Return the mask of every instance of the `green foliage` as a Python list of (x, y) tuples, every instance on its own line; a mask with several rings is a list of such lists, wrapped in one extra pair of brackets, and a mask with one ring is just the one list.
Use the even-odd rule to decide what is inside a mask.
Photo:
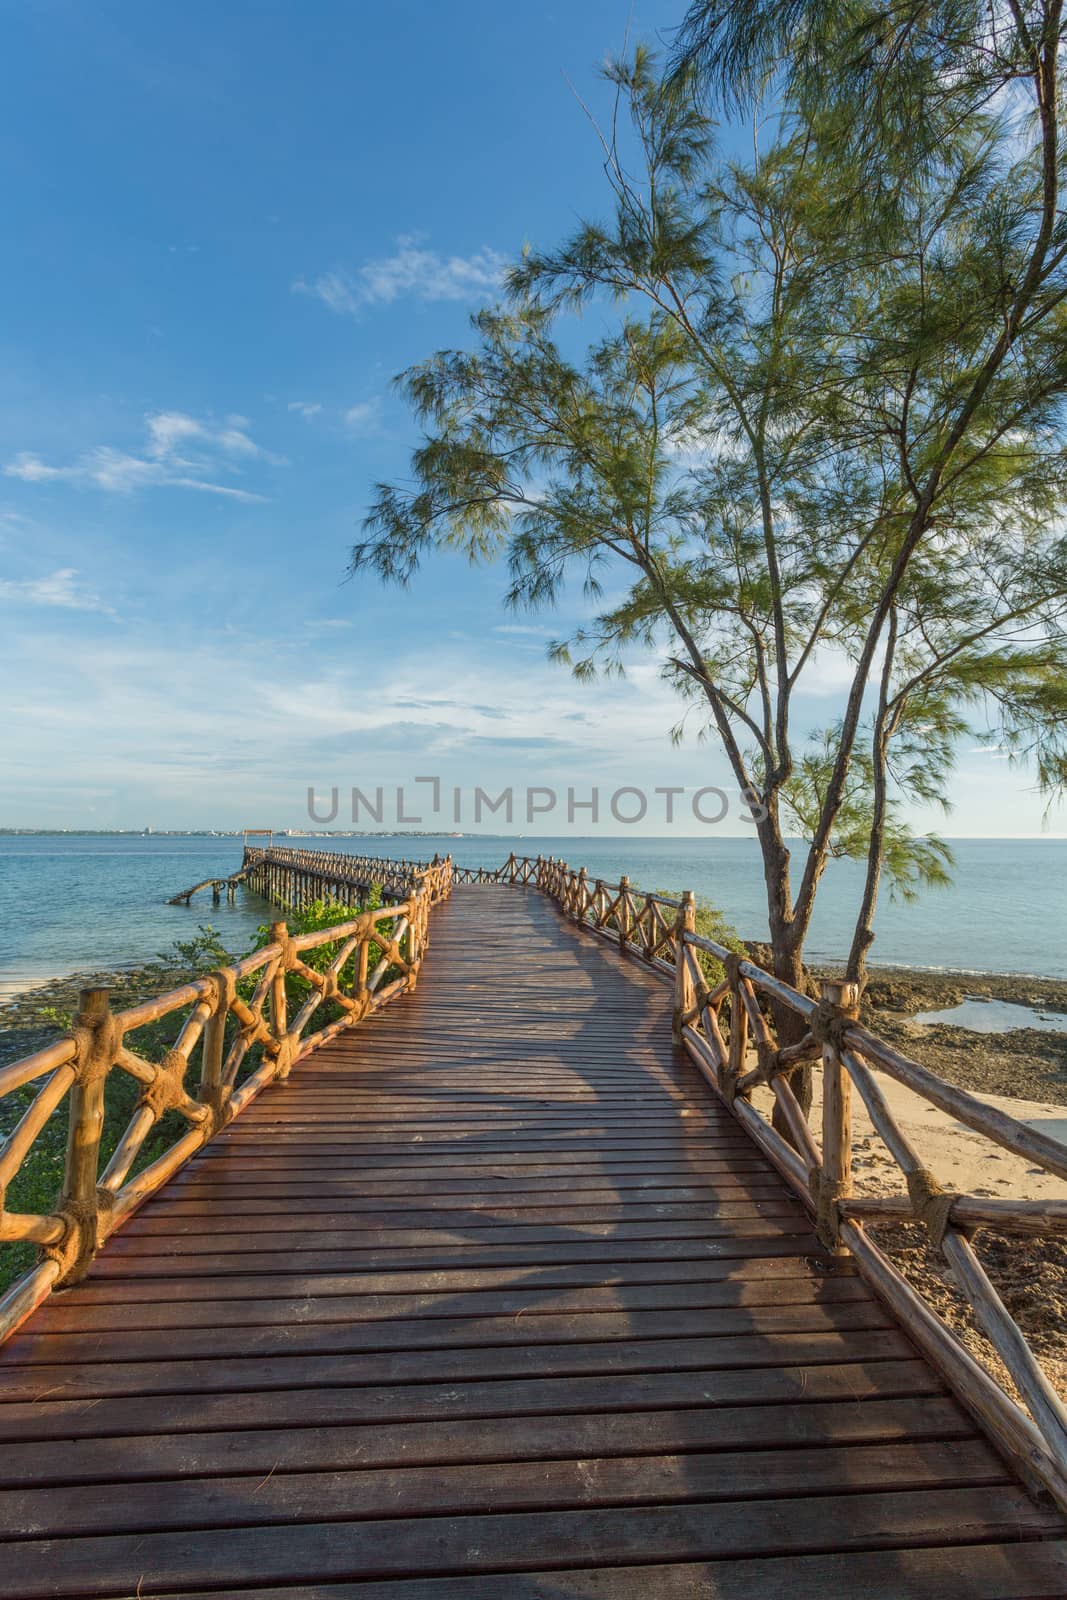
[(188, 940), (175, 940), (171, 952), (160, 952), (158, 958), (159, 962), (199, 973), (209, 972), (232, 963), (235, 957), (223, 945), (219, 932), (210, 924), (200, 924), (196, 935)]
[(43, 1005), (38, 1009), (37, 1016), (41, 1023), (52, 1027), (59, 1033), (69, 1032), (73, 1022), (73, 1014), (70, 1010), (50, 1005)]
[[(719, 908), (704, 900), (698, 900), (696, 905), (695, 928), (696, 933), (740, 955), (747, 955), (746, 947), (737, 931)], [(697, 959), (709, 988), (714, 988), (721, 982), (724, 974), (721, 962), (709, 952), (697, 950)], [(679, 891), (661, 889), (654, 892), (667, 898), (676, 900), (680, 898)]]
[[(383, 904), (382, 887), (374, 884), (361, 906), (342, 905), (324, 900), (316, 900), (301, 910), (289, 913), (287, 923), (291, 936), (322, 932), (351, 921), (363, 911), (376, 910)], [(319, 973), (325, 972), (342, 948), (343, 940), (327, 942), (302, 952), (300, 958), (305, 965)], [(307, 979), (297, 973), (289, 972), (285, 976), (286, 992), (290, 1017), (308, 997), (313, 987)], [(339, 969), (338, 977), (340, 988), (350, 989), (355, 981), (357, 966), (357, 952), (353, 951)], [(271, 941), (270, 925), (260, 925), (249, 949), (253, 951), (265, 948)], [(323, 1020), (332, 1020), (341, 1014), (341, 1008), (327, 1001), (322, 1009)], [(372, 941), (369, 945), (368, 967), (372, 969), (381, 956), (381, 947)]]
[[(916, 835), (899, 813), (899, 801), (891, 795), (886, 802), (881, 850), (882, 868), (892, 899), (914, 902), (922, 889), (948, 887), (954, 857), (949, 843), (933, 834)], [(875, 824), (875, 765), (870, 750), (861, 744), (855, 753), (844, 794), (828, 844), (829, 856), (866, 861)], [(826, 792), (838, 750), (832, 730), (813, 735), (807, 747), (802, 751), (782, 797), (784, 811), (803, 839), (812, 839), (824, 810)], [(906, 792), (919, 793), (926, 780), (927, 748), (919, 750), (919, 770), (907, 775)], [(931, 776), (931, 798), (936, 798), (936, 773)]]
[[(574, 575), (583, 579), (589, 618), (552, 652), (581, 678), (621, 670), (634, 645), (655, 651), (700, 732), (720, 742), (740, 787), (757, 793), (772, 943), (785, 975), (798, 962), (827, 856), (842, 853), (868, 862), (852, 962), (858, 976), (883, 873), (900, 896), (944, 880), (952, 860), (941, 840), (908, 832), (909, 806), (946, 805), (960, 738), (988, 739), (1030, 764), (1050, 797), (1067, 785), (1067, 545), (1058, 529), (1067, 501), (1067, 209), (1058, 162), (1057, 7), (1021, 4), (1006, 29), (975, 4), (905, 0), (896, 8), (821, 0), (715, 0), (691, 7), (677, 67), (666, 86), (645, 49), (605, 69), (615, 103), (604, 138), (607, 208), (552, 250), (528, 250), (509, 275), (507, 304), (475, 316), (471, 350), (439, 352), (398, 380), (425, 432), (408, 485), (380, 485), (351, 568), (406, 582), (431, 548), (457, 548), (473, 560), (506, 558), (513, 605), (551, 606)], [(770, 132), (756, 119), (750, 160), (722, 157), (698, 91), (710, 86), (741, 98), (771, 73), (778, 98)], [(841, 668), (845, 712), (798, 746), (791, 721), (809, 672), (827, 658)], [(599, 329), (581, 352), (567, 314), (593, 303)], [(784, 823), (799, 826), (808, 842), (795, 883)]]

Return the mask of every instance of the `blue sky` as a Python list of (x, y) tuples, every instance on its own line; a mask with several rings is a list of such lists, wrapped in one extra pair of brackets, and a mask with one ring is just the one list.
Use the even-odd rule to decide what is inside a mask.
[[(527, 831), (566, 832), (566, 790), (631, 786), (728, 784), (723, 759), (693, 736), (675, 750), (667, 734), (679, 711), (651, 661), (634, 659), (625, 683), (583, 688), (544, 660), (544, 645), (568, 619), (509, 615), (499, 602), (504, 575), (439, 557), (404, 594), (344, 581), (346, 557), (375, 480), (402, 474), (414, 431), (388, 382), (405, 365), (466, 336), (466, 319), (525, 240), (549, 243), (601, 204), (599, 149), (574, 90), (596, 101), (596, 64), (630, 36), (653, 37), (678, 21), (681, 1), (582, 0), (581, 6), (505, 7), (493, 0), (366, 3), (74, 4), (38, 1), (5, 7), (0, 152), (7, 238), (0, 388), (0, 611), (6, 660), (0, 822), (22, 826), (303, 826), (308, 788), (385, 787), (387, 822), (396, 785), (436, 773), (446, 788), (553, 786), (560, 808)], [(1038, 833), (1044, 808), (1027, 777), (993, 755), (963, 752), (952, 834)], [(832, 716), (841, 676), (829, 661), (812, 678), (799, 723)], [(666, 832), (654, 802), (642, 831)], [(720, 832), (747, 832), (735, 806)]]

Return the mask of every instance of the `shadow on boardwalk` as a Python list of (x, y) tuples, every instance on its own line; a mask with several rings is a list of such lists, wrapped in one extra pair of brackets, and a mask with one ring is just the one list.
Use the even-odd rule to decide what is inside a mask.
[(439, 911), (418, 991), (315, 1055), (259, 1100), (109, 1244), (86, 1283), (50, 1301), (0, 1359), (0, 1521), (16, 1595), (257, 1594), (300, 1600), (526, 1600), (856, 1595), (993, 1596), (1067, 1592), (1060, 1518), (1032, 1503), (849, 1265), (823, 1257), (800, 1207), (670, 1040), (669, 992), (651, 972), (569, 925), (534, 891), (464, 887)]

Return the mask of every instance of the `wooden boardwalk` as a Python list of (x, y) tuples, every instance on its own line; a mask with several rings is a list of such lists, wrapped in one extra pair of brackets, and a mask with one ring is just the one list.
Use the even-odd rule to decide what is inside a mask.
[(0, 1355), (0, 1588), (4, 1597), (182, 1595), (304, 1600), (805, 1600), (821, 1597), (1035, 1597), (1067, 1594), (1063, 1519), (1030, 1499), (851, 1268), (823, 1257), (802, 1210), (670, 1039), (670, 992), (645, 968), (568, 924), (540, 894), (502, 886), (461, 887), (438, 912), (418, 991), (317, 1052), (211, 1144), (105, 1248), (86, 1283), (52, 1298)]

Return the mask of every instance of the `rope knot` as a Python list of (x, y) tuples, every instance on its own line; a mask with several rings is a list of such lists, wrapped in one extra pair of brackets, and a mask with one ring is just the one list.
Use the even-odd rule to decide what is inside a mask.
[(747, 958), (736, 952), (729, 952), (722, 960), (722, 965), (725, 979), (732, 990), (736, 991), (741, 979), (741, 964)]
[(122, 1029), (117, 1019), (109, 1014), (94, 1026), (87, 1026), (80, 1019), (80, 1013), (75, 1018), (71, 1032), (76, 1044), (77, 1053), (75, 1059), (78, 1081), (81, 1086), (90, 1086), (107, 1077), (114, 1063), (115, 1057), (121, 1045)]
[(844, 1036), (847, 1031), (859, 1017), (858, 1005), (844, 1006), (823, 997), (810, 1017), (808, 1025), (813, 1041), (820, 1049), (828, 1045), (839, 1051), (846, 1043)]
[(955, 1192), (944, 1189), (929, 1169), (921, 1167), (907, 1173), (907, 1189), (915, 1216), (926, 1228), (931, 1245), (936, 1249), (940, 1247), (949, 1224), (952, 1206), (958, 1197)]
[(57, 1284), (79, 1281), (86, 1273), (96, 1253), (98, 1242), (97, 1219), (97, 1201), (95, 1196), (91, 1201), (81, 1201), (68, 1197), (56, 1214), (65, 1222), (65, 1232), (58, 1242), (43, 1246), (43, 1254), (45, 1258), (56, 1262), (60, 1269)]
[(142, 1091), (139, 1102), (140, 1106), (149, 1108), (157, 1120), (185, 1099), (184, 1079), (188, 1066), (187, 1058), (177, 1049), (169, 1049), (157, 1067), (155, 1078)]
[(836, 1249), (840, 1243), (840, 1216), (839, 1201), (850, 1191), (847, 1182), (829, 1179), (821, 1168), (816, 1167), (810, 1171), (808, 1181), (809, 1192), (815, 1205), (815, 1230), (820, 1243), (828, 1249)]
[(213, 1135), (230, 1120), (232, 1115), (229, 1104), (231, 1091), (229, 1087), (217, 1084), (202, 1086), (198, 1098), (199, 1103), (208, 1107), (211, 1114), (209, 1138)]
[(783, 1070), (781, 1060), (782, 1051), (771, 1042), (763, 1039), (757, 1039), (756, 1046), (758, 1069), (763, 1081), (769, 1084)]
[(695, 1015), (699, 1015), (708, 1005), (711, 995), (713, 991), (703, 983), (695, 983), (693, 993), (693, 1010)]
[(208, 980), (213, 986), (215, 992), (214, 999), (215, 1012), (229, 1010), (236, 996), (237, 977), (235, 971), (230, 968), (222, 968), (210, 974)]

